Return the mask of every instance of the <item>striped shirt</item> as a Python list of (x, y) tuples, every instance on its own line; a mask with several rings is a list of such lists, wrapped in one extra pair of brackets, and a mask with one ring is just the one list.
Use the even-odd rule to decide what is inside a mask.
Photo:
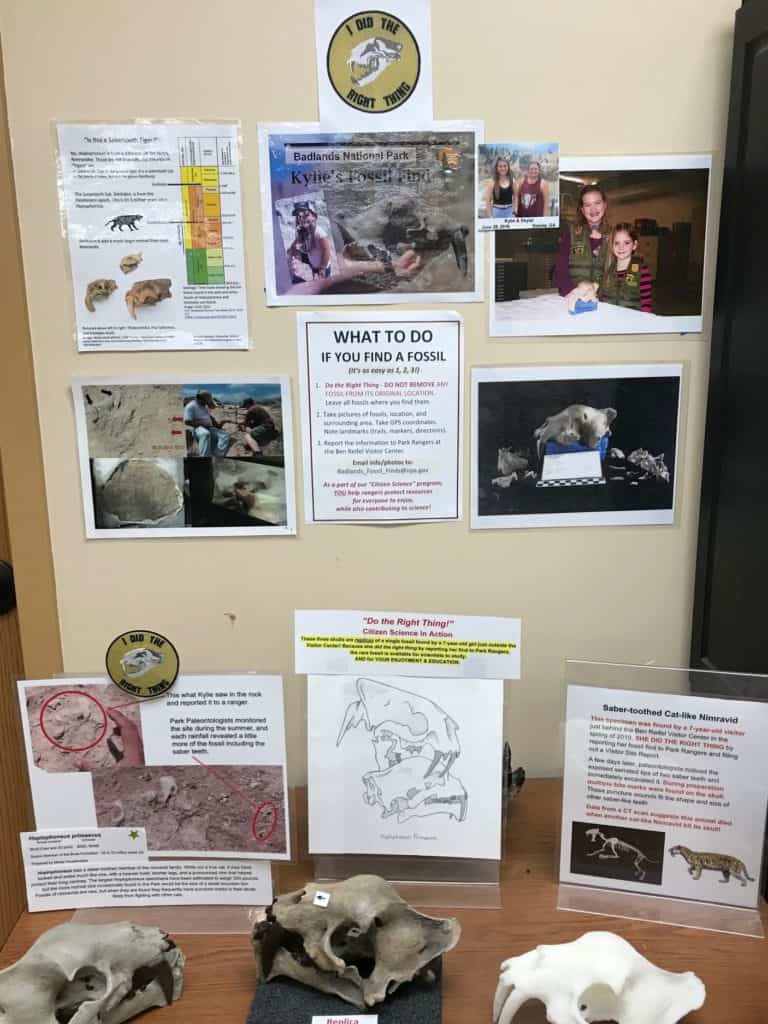
[[(640, 274), (640, 311), (648, 313), (654, 313), (653, 288), (653, 281), (648, 266), (643, 262)], [(622, 283), (628, 270), (624, 270), (615, 272), (617, 282)]]

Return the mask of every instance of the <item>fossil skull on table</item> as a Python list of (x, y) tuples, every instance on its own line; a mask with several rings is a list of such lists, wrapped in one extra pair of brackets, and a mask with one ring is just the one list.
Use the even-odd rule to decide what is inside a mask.
[(441, 919), (422, 915), (410, 907), (384, 879), (373, 875), (358, 875), (341, 882), (324, 884), (308, 883), (303, 889), (278, 897), (266, 911), (264, 919), (256, 924), (252, 937), (258, 966), (259, 982), (283, 975), (326, 993), (332, 993), (361, 1009), (379, 1004), (403, 983), (418, 977), (430, 982), (434, 976), (429, 966), (433, 960), (456, 945), (462, 929), (454, 918)]
[(161, 929), (124, 922), (100, 925), (62, 924), (44, 933), (16, 963), (0, 972), (0, 1021), (4, 1024), (120, 1024), (153, 1007), (171, 1005), (182, 993), (184, 955)]
[(637, 952), (630, 943), (612, 932), (587, 932), (574, 942), (542, 946), (503, 962), (494, 1001), (493, 1024), (511, 1024), (520, 1008), (530, 1000), (539, 1000), (546, 1006), (546, 1020), (552, 1024), (586, 1024), (590, 1022), (615, 1021), (619, 1024), (675, 1024), (688, 1013), (703, 1006), (706, 988), (693, 972), (674, 973), (659, 968)]

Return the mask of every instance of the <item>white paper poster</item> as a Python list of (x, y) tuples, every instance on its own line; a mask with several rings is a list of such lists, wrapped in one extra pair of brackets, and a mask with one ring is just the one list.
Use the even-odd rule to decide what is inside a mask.
[(247, 349), (248, 337), (240, 182), (239, 125), (231, 123), (159, 122), (113, 124), (58, 124), (61, 209), (68, 238), (79, 351), (198, 349)]
[(325, 127), (348, 127), (381, 130), (391, 127), (420, 127), (433, 120), (430, 0), (393, 0), (382, 7), (368, 10), (349, 0), (315, 0), (315, 25), (320, 123)]
[(208, 857), (215, 854), (270, 859), (290, 859), (283, 694), (281, 677), (244, 674), (235, 676), (180, 676), (171, 691), (156, 700), (136, 701), (107, 681), (79, 679), (19, 681), (19, 697), (37, 829), (108, 828), (145, 829), (149, 853), (160, 856)]
[(384, 672), (415, 676), (458, 678), (520, 679), (520, 651), (521, 619), (480, 616), (457, 616), (440, 613), (327, 610), (295, 610), (295, 672), (300, 673), (344, 674), (358, 672)]
[(379, 675), (309, 676), (308, 685), (309, 799), (309, 852), (435, 856), (493, 859), (500, 857), (503, 684), (501, 680), (397, 677)]
[(460, 519), (463, 389), (463, 320), (457, 313), (377, 314), (350, 316), (314, 313), (297, 315), (304, 467), (305, 518), (308, 523), (402, 523)]
[(86, 532), (88, 539), (115, 538), (294, 535), (296, 519), (292, 446), (291, 390), (288, 377), (261, 377), (193, 380), (177, 377), (86, 378), (72, 381)]
[(574, 686), (568, 686), (560, 882), (753, 908), (759, 899), (768, 785), (768, 761), (765, 756), (765, 738), (768, 731), (768, 705), (757, 702)]

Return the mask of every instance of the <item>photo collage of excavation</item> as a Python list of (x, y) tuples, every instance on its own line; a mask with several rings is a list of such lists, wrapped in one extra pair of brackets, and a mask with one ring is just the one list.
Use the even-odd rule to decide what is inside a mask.
[(82, 401), (86, 426), (95, 529), (145, 528), (154, 529), (269, 527), (285, 525), (287, 518), (281, 383), (267, 381), (238, 383), (82, 385)]
[(148, 850), (193, 853), (231, 852), (268, 855), (287, 853), (285, 791), (282, 765), (209, 765), (199, 761), (193, 765), (146, 765), (140, 705), (112, 684), (68, 684), (64, 678), (59, 686), (31, 686), (24, 689), (33, 764), (45, 772), (61, 773), (82, 772), (91, 775), (96, 827), (146, 828)]

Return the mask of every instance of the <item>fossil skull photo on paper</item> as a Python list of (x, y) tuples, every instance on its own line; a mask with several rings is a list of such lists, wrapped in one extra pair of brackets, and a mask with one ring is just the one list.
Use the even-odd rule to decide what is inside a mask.
[(444, 815), (463, 823), (467, 816), (469, 797), (461, 779), (451, 771), (461, 755), (458, 723), (438, 704), (422, 696), (377, 680), (363, 677), (356, 680), (357, 699), (348, 703), (335, 744), (340, 747), (349, 732), (362, 726), (371, 737), (371, 766), (361, 777), (364, 804), (380, 808), (380, 818), (385, 819), (395, 816), (399, 825), (413, 818)]

